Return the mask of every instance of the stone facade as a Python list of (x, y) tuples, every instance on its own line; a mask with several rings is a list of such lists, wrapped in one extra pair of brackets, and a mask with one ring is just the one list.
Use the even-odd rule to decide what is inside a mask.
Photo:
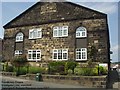
[[(31, 49), (40, 49), (41, 51), (41, 61), (39, 62), (45, 63), (51, 61), (52, 61), (53, 52), (53, 49), (60, 49), (64, 48), (68, 49), (68, 60), (76, 60), (76, 48), (85, 48), (89, 49), (90, 45), (95, 45), (98, 51), (98, 53), (96, 57), (99, 62), (108, 62), (109, 58), (109, 47), (110, 49), (109, 42), (109, 36), (107, 20), (107, 15), (90, 9), (70, 2), (50, 2), (52, 3), (46, 2), (38, 2), (30, 8), (21, 14), (10, 22), (4, 26), (5, 30), (4, 39), (4, 47), (3, 49), (4, 59), (9, 60), (11, 60), (14, 56), (14, 54), (15, 50), (19, 50), (19, 49), (23, 51), (23, 54), (26, 54), (28, 57), (28, 50)], [(64, 25), (68, 26), (68, 36), (66, 37), (53, 37), (53, 27), (56, 26), (64, 26)], [(42, 38), (36, 39), (29, 39), (29, 30), (34, 28), (42, 28)], [(81, 39), (76, 38), (76, 29), (81, 26), (82, 26), (86, 28), (87, 32), (87, 37), (85, 38), (79, 38)], [(24, 38), (23, 42), (15, 42), (17, 32), (21, 32), (24, 34)], [(89, 57), (86, 58), (89, 59)]]
[(3, 45), (3, 41), (0, 37), (0, 60), (2, 60), (2, 53)]

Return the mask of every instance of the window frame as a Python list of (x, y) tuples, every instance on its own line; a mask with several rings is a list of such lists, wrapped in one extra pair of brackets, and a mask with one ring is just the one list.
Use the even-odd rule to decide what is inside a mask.
[[(15, 42), (22, 42), (24, 38), (24, 34), (22, 32), (18, 32), (16, 35), (15, 40)], [(20, 34), (21, 34), (21, 35), (20, 36)], [(21, 38), (22, 38), (22, 39), (21, 40)], [(18, 39), (18, 40), (17, 41), (17, 39)]]
[[(85, 27), (78, 27), (76, 30), (76, 38), (82, 38), (87, 37), (87, 31)], [(83, 36), (83, 34), (84, 34), (84, 35)]]
[[(76, 51), (76, 61), (83, 61), (87, 60), (87, 48), (77, 48)], [(83, 59), (83, 54), (84, 52), (85, 58), (86, 59)], [(80, 58), (77, 57), (81, 56), (80, 57)], [(79, 50), (80, 50), (80, 51), (79, 52)], [(84, 50), (85, 51), (83, 51), (83, 50)]]
[(14, 53), (15, 56), (19, 56), (23, 54), (23, 51), (21, 50), (15, 50)]
[[(53, 57), (52, 55), (53, 58), (52, 59), (56, 61), (68, 60), (68, 49), (53, 49)], [(61, 59), (59, 59), (59, 51), (63, 51), (61, 53)], [(63, 54), (67, 54), (66, 59), (63, 57)], [(54, 55), (56, 53), (58, 54), (56, 55), (57, 57), (55, 60)], [(64, 50), (65, 50), (65, 51), (64, 52)], [(54, 52), (55, 51), (57, 52)]]
[[(32, 50), (28, 50), (28, 57), (27, 55), (28, 61), (37, 61), (35, 62), (40, 61), (41, 61), (41, 50)], [(35, 51), (36, 58), (33, 58), (34, 51)], [(38, 57), (38, 53), (40, 55), (40, 59), (38, 59), (37, 55)], [(29, 55), (31, 55), (31, 58), (29, 58)]]
[[(29, 32), (29, 39), (35, 39), (42, 38), (42, 28), (36, 28), (34, 29), (30, 29)], [(40, 32), (40, 33), (39, 34), (39, 32)], [(38, 37), (38, 35), (39, 35), (39, 36)]]
[[(68, 26), (57, 26), (53, 27), (53, 37), (67, 37), (68, 35)], [(66, 33), (65, 34), (65, 32), (66, 32)]]

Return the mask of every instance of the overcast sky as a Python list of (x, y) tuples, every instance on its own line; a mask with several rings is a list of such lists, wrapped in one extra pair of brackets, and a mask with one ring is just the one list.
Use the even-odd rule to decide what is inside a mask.
[[(108, 15), (108, 19), (109, 29), (110, 35), (111, 49), (113, 52), (113, 53), (112, 57), (111, 57), (113, 61), (118, 61), (118, 48), (120, 48), (118, 44), (118, 2), (116, 2), (120, 0), (109, 0), (109, 2), (106, 0), (99, 0), (101, 2), (98, 2), (98, 0), (93, 0), (89, 0), (89, 3), (88, 0), (68, 0), (70, 1), (84, 6), (107, 14)], [(0, 20), (2, 20), (2, 22), (0, 22), (1, 25), (0, 26), (1, 30), (0, 28), (0, 38), (3, 38), (4, 34), (4, 29), (1, 27), (4, 25), (14, 18), (27, 9), (36, 3), (37, 2), (32, 2), (35, 1), (35, 0), (17, 0), (18, 1), (14, 0), (1, 0), (0, 4), (1, 8), (0, 7), (0, 12), (2, 12), (1, 17), (0, 15)], [(38, 1), (40, 0), (36, 0), (37, 1)]]

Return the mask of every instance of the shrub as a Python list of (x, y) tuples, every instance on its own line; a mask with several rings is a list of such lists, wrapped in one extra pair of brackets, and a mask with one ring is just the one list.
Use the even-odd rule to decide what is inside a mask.
[(98, 69), (97, 68), (93, 68), (92, 73), (93, 71), (93, 75), (97, 76), (98, 74)]
[(26, 67), (21, 67), (20, 70), (19, 75), (24, 75), (28, 72), (27, 71)]
[(20, 67), (18, 66), (23, 66), (27, 63), (27, 59), (25, 55), (20, 55), (22, 56), (15, 56), (12, 61), (12, 64), (15, 66)]
[(70, 68), (68, 71), (68, 75), (72, 75), (73, 72)]
[(26, 66), (27, 60), (26, 55), (23, 55), (19, 56), (15, 56), (11, 62), (12, 64), (13, 65), (18, 68), (16, 69), (17, 77), (19, 74), (23, 74), (27, 71), (24, 71), (26, 70), (20, 71), (20, 68), (24, 66), (25, 64)]
[(63, 62), (65, 61), (58, 61), (54, 62), (50, 62), (48, 67), (50, 68), (48, 69), (50, 74), (53, 74), (58, 73), (64, 75), (66, 75), (67, 74), (69, 69), (73, 70), (72, 71), (73, 74), (74, 72), (74, 68), (77, 66), (77, 62), (73, 61)]
[(14, 69), (13, 66), (6, 66), (6, 71), (9, 72), (13, 72)]
[(65, 71), (69, 70), (70, 68), (72, 71), (72, 73), (74, 73), (74, 69), (77, 65), (77, 62), (73, 61), (69, 61), (65, 63)]
[(74, 74), (77, 75), (84, 75), (84, 73), (82, 69), (83, 68), (75, 68), (74, 70)]
[(85, 76), (89, 76), (93, 75), (93, 69), (91, 68), (84, 68), (83, 71), (84, 69), (84, 74)]
[(45, 68), (37, 67), (29, 67), (29, 73), (33, 74), (40, 73), (44, 73), (45, 72)]
[(78, 75), (87, 76), (91, 76), (98, 75), (98, 71), (97, 68), (75, 68), (74, 71), (75, 74)]
[(63, 74), (64, 74), (64, 70), (65, 62), (58, 61), (56, 62), (50, 62), (49, 65), (49, 73), (52, 74), (58, 73)]
[(107, 69), (102, 66), (99, 66), (99, 73), (103, 75), (106, 75), (107, 73)]

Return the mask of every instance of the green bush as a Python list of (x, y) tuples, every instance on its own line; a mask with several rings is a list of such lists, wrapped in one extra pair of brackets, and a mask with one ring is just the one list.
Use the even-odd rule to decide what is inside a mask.
[(97, 76), (98, 74), (98, 69), (97, 68), (93, 68), (92, 73), (93, 71), (93, 75)]
[(77, 62), (73, 61), (67, 61), (69, 62), (61, 61), (53, 61), (55, 62), (50, 62), (48, 67), (50, 68), (48, 69), (50, 74), (54, 74), (58, 73), (62, 75), (66, 75), (67, 74), (69, 69), (73, 70), (72, 71), (72, 73), (74, 73), (74, 69), (77, 65)]
[(27, 59), (25, 55), (20, 55), (22, 56), (15, 56), (12, 61), (11, 63), (15, 66), (20, 67), (18, 66), (23, 66), (27, 63)]
[(13, 66), (6, 66), (6, 71), (9, 72), (13, 72), (14, 69)]
[(75, 68), (74, 70), (74, 74), (77, 75), (84, 75), (84, 73), (82, 69), (83, 68)]
[(65, 63), (65, 71), (69, 70), (70, 68), (72, 71), (72, 73), (74, 73), (74, 69), (77, 65), (77, 62), (73, 61), (69, 61)]
[(59, 73), (60, 74), (64, 74), (64, 70), (65, 62), (59, 61), (55, 61), (57, 62), (50, 62), (49, 65), (49, 73), (52, 74)]
[(68, 75), (72, 75), (73, 72), (70, 68), (68, 71)]
[(44, 73), (45, 72), (45, 68), (37, 67), (29, 67), (29, 73), (33, 74), (40, 73)]
[(93, 68), (83, 68), (84, 76), (89, 76), (93, 75)]
[[(19, 75), (25, 75), (27, 72), (27, 68), (25, 67), (19, 67), (14, 67), (14, 70), (13, 71), (17, 73)], [(19, 72), (18, 69), (18, 68), (19, 68)]]
[(28, 72), (27, 71), (26, 67), (21, 67), (20, 70), (19, 75), (24, 75)]
[(75, 67), (74, 72), (76, 75), (89, 76), (93, 76), (98, 75), (98, 72), (97, 68), (76, 68)]
[(99, 73), (102, 75), (106, 75), (107, 73), (107, 69), (102, 66), (99, 66)]

